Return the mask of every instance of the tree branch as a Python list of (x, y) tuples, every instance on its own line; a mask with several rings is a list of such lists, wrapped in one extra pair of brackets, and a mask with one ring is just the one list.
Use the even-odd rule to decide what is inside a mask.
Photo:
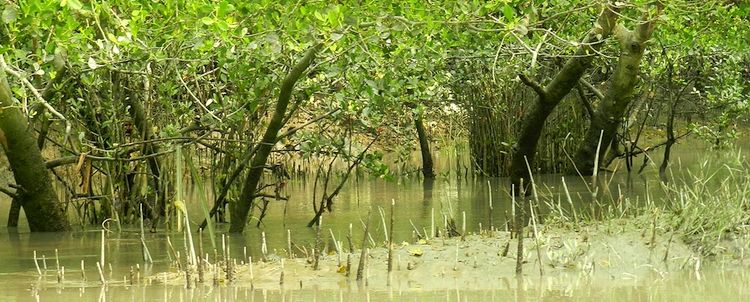
[(589, 100), (586, 96), (583, 90), (581, 83), (580, 82), (578, 86), (577, 84), (577, 90), (584, 107), (590, 119), (594, 117), (594, 111), (590, 101)]
[(12, 198), (16, 198), (17, 196), (16, 192), (13, 192), (9, 189), (4, 187), (0, 187), (0, 192), (3, 193), (8, 196)]
[[(124, 162), (129, 162), (142, 160), (160, 156), (172, 153), (176, 150), (172, 149), (164, 151), (136, 157), (126, 158), (104, 157), (85, 154), (84, 155), (86, 158), (97, 161)], [(67, 156), (51, 160), (46, 161), (45, 165), (49, 169), (55, 168), (55, 167), (77, 163), (79, 159), (82, 154)]]
[(547, 95), (544, 89), (539, 83), (534, 80), (529, 78), (523, 73), (519, 73), (518, 76), (521, 81), (526, 85), (532, 88), (538, 95), (542, 100), (546, 100)]
[(642, 18), (642, 22), (636, 27), (635, 32), (636, 37), (639, 42), (644, 42), (650, 39), (655, 27), (655, 24), (659, 17), (662, 13), (664, 6), (661, 1), (655, 1), (656, 11), (653, 16), (646, 12)]
[(590, 83), (584, 79), (580, 78), (582, 79), (579, 79), (580, 84), (583, 84), (587, 88), (593, 92), (598, 99), (602, 100), (605, 98), (603, 94), (603, 93)]
[(195, 95), (182, 78), (182, 77), (178, 70), (174, 70), (178, 73), (177, 77), (179, 81), (186, 90), (187, 91), (189, 96), (193, 99), (194, 103), (196, 104), (213, 118), (220, 122), (224, 122), (220, 118), (216, 116), (213, 112), (206, 107), (200, 99)]
[(292, 135), (303, 128), (312, 124), (333, 114), (339, 111), (340, 107), (335, 109), (330, 111), (324, 114), (314, 118), (301, 125), (300, 126), (291, 128), (284, 133), (279, 135), (276, 140), (277, 142), (287, 137)]
[(269, 194), (261, 193), (256, 193), (253, 198), (259, 198), (257, 197), (266, 198), (281, 200), (287, 201), (288, 199), (288, 197), (278, 196)]

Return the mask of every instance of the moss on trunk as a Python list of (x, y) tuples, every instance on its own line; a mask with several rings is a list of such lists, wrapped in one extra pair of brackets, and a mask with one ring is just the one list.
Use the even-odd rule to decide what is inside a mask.
[(62, 206), (57, 199), (50, 176), (45, 165), (45, 160), (42, 156), (33, 131), (26, 117), (11, 97), (11, 91), (4, 72), (0, 72), (0, 104), (2, 108), (0, 116), (0, 142), (3, 146), (16, 182), (20, 188), (17, 192), (17, 198), (24, 210), (31, 231), (67, 231), (70, 227)]

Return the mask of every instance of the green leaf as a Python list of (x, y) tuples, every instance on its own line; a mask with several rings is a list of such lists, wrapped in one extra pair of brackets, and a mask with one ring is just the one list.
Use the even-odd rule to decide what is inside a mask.
[(229, 30), (229, 25), (224, 21), (220, 21), (216, 23), (218, 29), (222, 31), (226, 31)]
[(78, 0), (62, 0), (61, 2), (61, 6), (63, 7), (67, 7), (70, 9), (78, 11), (77, 10), (82, 10), (83, 4)]
[(339, 33), (332, 33), (331, 38), (331, 40), (335, 42), (336, 41), (340, 40), (343, 36), (343, 34)]
[(205, 25), (212, 25), (214, 23), (214, 19), (213, 19), (209, 17), (204, 17), (199, 20)]
[(93, 57), (89, 57), (88, 61), (87, 62), (88, 67), (93, 70), (98, 68), (99, 66), (96, 62), (96, 61)]
[(325, 17), (318, 11), (316, 11), (315, 10), (314, 15), (317, 19), (321, 21), (325, 21)]
[(506, 4), (503, 8), (503, 14), (507, 22), (514, 22), (516, 18), (515, 12), (513, 8), (510, 5)]
[(116, 36), (111, 33), (107, 33), (106, 35), (108, 40), (113, 43), (118, 43), (118, 40)]
[(379, 89), (378, 88), (378, 86), (376, 82), (370, 79), (365, 79), (366, 84), (375, 90)]
[(6, 5), (6, 6), (2, 13), (2, 21), (7, 24), (7, 23), (11, 23), (15, 21), (17, 18), (18, 13), (17, 8), (16, 6), (12, 5)]
[(224, 1), (220, 3), (218, 7), (218, 15), (220, 16), (224, 16), (234, 11), (235, 11), (235, 6), (232, 4), (228, 3), (225, 1)]

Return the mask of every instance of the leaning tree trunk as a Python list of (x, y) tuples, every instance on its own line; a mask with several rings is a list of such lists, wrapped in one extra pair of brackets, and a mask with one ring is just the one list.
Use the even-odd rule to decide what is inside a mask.
[(421, 114), (419, 114), (414, 120), (420, 146), (421, 155), (422, 159), (422, 169), (423, 175), (426, 179), (435, 177), (434, 170), (434, 166), (428, 139)]
[[(61, 55), (56, 54), (54, 63), (55, 61), (56, 77), (47, 83), (42, 93), (42, 99), (49, 100), (59, 90), (56, 86), (60, 85), (61, 79), (65, 79), (67, 74), (67, 67), (65, 63), (65, 58)], [(46, 109), (41, 103), (38, 103), (35, 109), (37, 113), (36, 115), (39, 119), (39, 133), (37, 137), (37, 145), (40, 151), (44, 149), (44, 144), (46, 140), (46, 137), (52, 122), (44, 113)], [(18, 197), (13, 197), (8, 214), (7, 227), (17, 227), (21, 208), (21, 203)]]
[(27, 118), (20, 110), (18, 104), (14, 102), (11, 96), (11, 91), (4, 72), (0, 72), (0, 106), (4, 107), (0, 112), (0, 141), (5, 151), (9, 163), (14, 175), (15, 182), (19, 187), (16, 198), (22, 207), (26, 215), (30, 230), (34, 232), (41, 231), (61, 231), (68, 230), (70, 226), (62, 206), (57, 199), (50, 176), (45, 165), (45, 161), (37, 144), (36, 138)]
[(283, 126), (284, 119), (291, 97), (292, 92), (296, 83), (305, 71), (311, 64), (322, 45), (319, 43), (310, 48), (305, 55), (302, 60), (297, 63), (287, 75), (283, 81), (280, 90), (280, 94), (272, 117), (260, 143), (256, 146), (257, 150), (250, 162), (250, 170), (247, 176), (239, 199), (230, 210), (231, 214), (230, 228), (230, 232), (239, 233), (243, 232), (244, 228), (247, 223), (249, 213), (254, 204), (255, 193), (263, 173), (268, 156), (277, 141), (278, 132)]
[[(119, 89), (124, 88), (128, 90), (124, 99), (124, 103), (128, 106), (128, 110), (134, 125), (141, 137), (145, 141), (149, 141), (155, 138), (152, 130), (152, 126), (146, 114), (140, 95), (136, 92), (134, 87), (127, 87), (122, 85), (119, 73), (114, 72), (114, 85), (120, 85)], [(151, 175), (149, 175), (150, 182), (156, 195), (156, 203), (151, 214), (155, 217), (164, 216), (166, 213), (166, 195), (162, 185), (161, 164), (158, 156), (152, 156), (147, 159), (147, 164), (149, 168)], [(150, 142), (145, 142), (143, 146), (142, 154), (147, 155), (156, 154), (160, 152), (158, 146)], [(149, 93), (148, 91), (143, 93)]]
[(521, 179), (524, 179), (525, 187), (529, 185), (530, 174), (526, 163), (533, 165), (538, 142), (547, 118), (564, 97), (575, 87), (583, 74), (591, 65), (595, 54), (604, 41), (611, 33), (617, 18), (616, 8), (611, 6), (605, 6), (598, 18), (596, 27), (592, 28), (574, 56), (570, 58), (547, 86), (543, 87), (521, 74), (520, 77), (523, 82), (533, 88), (538, 96), (537, 100), (524, 114), (521, 121), (521, 127), (517, 141), (514, 147), (511, 166), (511, 181), (517, 195), (522, 191), (528, 192), (531, 190), (519, 190)]
[[(580, 173), (584, 175), (593, 175), (594, 167), (599, 165), (604, 158), (611, 142), (615, 137), (629, 105), (632, 99), (632, 91), (637, 82), (640, 64), (647, 42), (650, 38), (654, 27), (653, 16), (647, 16), (648, 19), (638, 26), (634, 32), (622, 26), (617, 26), (616, 33), (621, 52), (615, 72), (609, 83), (609, 87), (598, 109), (592, 118), (590, 126), (574, 159)], [(599, 158), (597, 163), (595, 158)], [(599, 153), (597, 157), (597, 149)]]

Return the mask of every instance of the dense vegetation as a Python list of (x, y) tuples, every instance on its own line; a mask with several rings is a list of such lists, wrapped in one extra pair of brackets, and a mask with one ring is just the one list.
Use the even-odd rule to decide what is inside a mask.
[[(148, 216), (155, 225), (179, 226), (186, 179), (199, 186), (208, 181), (216, 199), (206, 204), (205, 215), (221, 220), (229, 214), (232, 232), (243, 232), (250, 214), (262, 219), (269, 200), (285, 198), (279, 193), (291, 175), (314, 176), (317, 192), (311, 226), (330, 209), (347, 179), (359, 167), (378, 177), (410, 172), (400, 168), (415, 148), (421, 148), (422, 174), (428, 179), (448, 172), (434, 170), (430, 147), (470, 149), (472, 174), (511, 177), (516, 194), (534, 171), (591, 174), (622, 157), (631, 171), (633, 155), (663, 149), (662, 177), (665, 182), (670, 147), (690, 132), (710, 140), (720, 147), (732, 141), (747, 114), (750, 89), (750, 5), (745, 1), (717, 0), (695, 1), (569, 1), (561, 0), (447, 1), (441, 4), (418, 1), (151, 1), (20, 0), (3, 2), (0, 32), (0, 103), (0, 139), (16, 182), (1, 191), (14, 198), (8, 225), (15, 226), (20, 208), (26, 213), (32, 231), (69, 230), (68, 214), (74, 210), (77, 224), (98, 224), (109, 218), (127, 224)], [(645, 143), (639, 140), (653, 126), (665, 129), (664, 136)], [(384, 153), (396, 154), (396, 162), (384, 162)]]

